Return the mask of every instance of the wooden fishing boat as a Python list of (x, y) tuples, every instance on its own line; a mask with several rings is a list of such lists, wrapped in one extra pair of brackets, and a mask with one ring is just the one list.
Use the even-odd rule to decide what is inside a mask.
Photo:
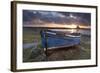
[(79, 45), (80, 43), (80, 34), (78, 33), (65, 33), (58, 31), (46, 30), (42, 30), (41, 33), (42, 46), (43, 48), (54, 49), (60, 48), (69, 47), (76, 45)]

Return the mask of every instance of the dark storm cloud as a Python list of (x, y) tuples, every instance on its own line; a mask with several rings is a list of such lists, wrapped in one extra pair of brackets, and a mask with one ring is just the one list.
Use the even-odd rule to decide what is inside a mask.
[(69, 20), (74, 20), (79, 23), (84, 23), (88, 25), (92, 24), (91, 23), (91, 14), (89, 13), (81, 13), (69, 12), (58, 12), (66, 16), (66, 18), (68, 18), (70, 14), (74, 16), (75, 17), (77, 18), (75, 19), (69, 18)]
[(26, 22), (31, 22), (32, 20), (32, 23), (38, 23), (39, 25), (40, 21), (42, 23), (50, 23), (63, 24), (67, 24), (74, 23), (78, 24), (82, 25), (80, 24), (89, 25), (91, 24), (91, 14), (89, 13), (82, 13), (68, 12), (61, 12), (47, 11), (42, 11), (28, 10), (23, 10), (23, 20), (24, 22), (28, 21)]

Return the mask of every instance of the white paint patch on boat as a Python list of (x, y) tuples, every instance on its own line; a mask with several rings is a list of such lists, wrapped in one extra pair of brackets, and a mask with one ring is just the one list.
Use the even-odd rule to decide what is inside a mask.
[(72, 37), (81, 37), (79, 36), (69, 35), (65, 35), (65, 36)]
[(47, 32), (45, 33), (56, 35), (56, 33), (51, 32)]

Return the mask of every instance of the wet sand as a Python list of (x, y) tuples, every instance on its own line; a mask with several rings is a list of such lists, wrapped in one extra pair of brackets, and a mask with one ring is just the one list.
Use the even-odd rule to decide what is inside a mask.
[(47, 53), (47, 59), (50, 61), (63, 60), (72, 60), (85, 59), (83, 58), (88, 59), (88, 55), (87, 57), (83, 57), (81, 56), (88, 53), (84, 50), (82, 49), (81, 48), (78, 44), (77, 46), (68, 47), (66, 48), (62, 48), (53, 50), (49, 50), (47, 51), (48, 55)]
[(33, 62), (46, 61), (55, 61), (68, 60), (75, 60), (86, 59), (90, 59), (90, 54), (83, 48), (79, 45), (70, 47), (64, 48), (62, 48), (50, 50), (47, 51), (47, 54), (45, 54), (45, 52), (43, 50), (39, 51), (38, 50), (36, 54), (34, 51), (31, 52), (29, 58), (25, 61), (23, 62)]

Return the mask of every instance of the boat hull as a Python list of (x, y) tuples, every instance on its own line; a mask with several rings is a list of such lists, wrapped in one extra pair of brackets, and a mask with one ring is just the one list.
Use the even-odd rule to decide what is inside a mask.
[[(65, 35), (67, 36), (63, 35), (65, 36), (54, 34), (54, 31), (53, 33), (51, 32), (50, 34), (50, 30), (48, 34), (48, 31), (42, 31), (41, 34), (42, 43), (42, 47), (45, 48), (52, 49), (65, 47), (69, 47), (77, 45), (81, 44), (80, 43), (80, 36), (76, 36), (70, 35), (71, 36), (67, 35), (69, 36)], [(51, 35), (51, 33), (52, 33), (52, 34)]]

